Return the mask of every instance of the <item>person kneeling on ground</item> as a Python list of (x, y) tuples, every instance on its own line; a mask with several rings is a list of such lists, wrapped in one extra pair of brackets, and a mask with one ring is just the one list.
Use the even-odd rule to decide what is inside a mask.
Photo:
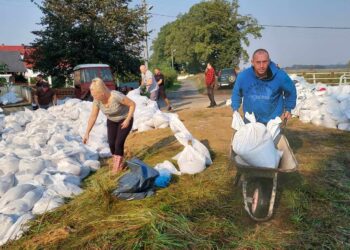
[(35, 93), (34, 98), (35, 103), (38, 108), (47, 109), (53, 105), (56, 105), (57, 103), (57, 99), (55, 91), (51, 88), (47, 82), (43, 82), (41, 85), (41, 87), (37, 89)]
[(238, 111), (241, 105), (243, 98), (243, 112), (254, 113), (256, 121), (266, 125), (270, 120), (280, 116), (282, 120), (287, 120), (291, 118), (291, 110), (295, 107), (297, 97), (296, 92), (296, 88), (293, 82), (286, 72), (281, 69), (273, 62), (270, 59), (268, 51), (264, 49), (258, 49), (253, 54), (251, 62), (252, 66), (238, 74), (238, 76), (234, 86), (231, 99), (233, 111)]
[(123, 168), (124, 146), (125, 141), (133, 126), (133, 116), (135, 109), (135, 103), (123, 94), (117, 91), (110, 91), (100, 78), (93, 78), (90, 88), (91, 94), (94, 99), (92, 109), (85, 134), (83, 139), (83, 143), (86, 144), (89, 138), (90, 132), (96, 121), (100, 110), (107, 116), (107, 131), (108, 141), (113, 160), (113, 164), (112, 173), (114, 174), (120, 172)]

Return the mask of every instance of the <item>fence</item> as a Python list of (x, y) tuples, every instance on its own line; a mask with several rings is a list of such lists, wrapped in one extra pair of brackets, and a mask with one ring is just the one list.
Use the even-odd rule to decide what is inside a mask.
[(307, 82), (316, 83), (320, 83), (318, 82), (329, 84), (350, 84), (350, 72), (342, 71), (336, 72), (338, 71), (330, 71), (326, 72), (290, 72), (288, 73), (293, 73), (298, 75), (304, 77)]

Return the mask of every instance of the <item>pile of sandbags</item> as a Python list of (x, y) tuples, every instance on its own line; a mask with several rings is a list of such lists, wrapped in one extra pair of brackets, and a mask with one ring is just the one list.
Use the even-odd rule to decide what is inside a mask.
[(0, 97), (0, 103), (4, 105), (17, 103), (23, 101), (23, 98), (17, 96), (17, 95), (14, 90), (14, 89), (11, 88), (9, 91)]
[(82, 191), (80, 185), (82, 180), (92, 171), (96, 171), (100, 166), (99, 157), (110, 156), (106, 132), (106, 119), (103, 114), (99, 116), (91, 133), (91, 145), (84, 145), (81, 138), (84, 133), (88, 118), (93, 104), (75, 99), (67, 100), (63, 105), (53, 107), (48, 110), (40, 109), (34, 112), (27, 109), (10, 115), (0, 119), (1, 132), (0, 151), (0, 222), (1, 226), (0, 233), (0, 245), (17, 238), (23, 233), (25, 223), (35, 215), (50, 211), (64, 203), (64, 198), (79, 195)]
[(156, 128), (165, 128), (169, 126), (169, 120), (168, 116), (160, 111), (158, 107), (157, 102), (151, 100), (145, 96), (140, 96), (140, 88), (130, 91), (126, 96), (136, 103), (136, 107), (134, 115), (134, 121), (132, 130), (137, 130), (141, 132), (147, 131)]
[(324, 84), (308, 84), (303, 77), (299, 77), (295, 75), (289, 75), (296, 83), (296, 87), (298, 94), (297, 104), (295, 109), (291, 111), (293, 115), (298, 116), (301, 121), (305, 123), (311, 123), (318, 126), (324, 126), (324, 127), (350, 131), (350, 85), (328, 86)]
[[(80, 187), (82, 179), (89, 175), (90, 171), (97, 171), (100, 167), (99, 157), (107, 157), (111, 156), (107, 140), (106, 118), (104, 114), (100, 113), (93, 128), (90, 133), (88, 144), (84, 145), (82, 141), (92, 107), (92, 103), (74, 99), (65, 99), (62, 104), (45, 110), (41, 109), (33, 111), (27, 109), (0, 118), (0, 222), (0, 246), (8, 241), (19, 238), (25, 229), (26, 222), (38, 214), (53, 210), (64, 203), (64, 198), (78, 195), (83, 191)], [(160, 112), (155, 102), (151, 101), (146, 97), (139, 96), (138, 89), (128, 95), (136, 104), (134, 130), (143, 131), (153, 128), (162, 128), (170, 126), (176, 137), (185, 148), (175, 157), (178, 161), (180, 172), (169, 161), (158, 165), (158, 169), (165, 169), (174, 174), (188, 173), (193, 174), (203, 171), (206, 165), (211, 164), (210, 154), (207, 148), (190, 134), (176, 114), (169, 114)]]
[(237, 111), (235, 111), (233, 115), (233, 120), (232, 127), (237, 131), (234, 136), (232, 143), (232, 149), (237, 155), (236, 159), (240, 164), (254, 167), (277, 168), (283, 152), (277, 150), (273, 141), (279, 133), (279, 126), (282, 121), (279, 117), (271, 121), (270, 120), (266, 127), (264, 124), (256, 122), (255, 115), (246, 113), (245, 118), (251, 122), (246, 124), (245, 124)]

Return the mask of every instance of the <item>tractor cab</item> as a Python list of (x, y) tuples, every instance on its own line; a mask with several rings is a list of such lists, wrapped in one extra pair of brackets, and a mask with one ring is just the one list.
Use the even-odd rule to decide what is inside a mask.
[(115, 85), (110, 67), (106, 64), (80, 64), (73, 68), (74, 74), (75, 97), (84, 100), (92, 100), (90, 92), (90, 86), (93, 79), (97, 77), (101, 78), (110, 90), (114, 90), (116, 89)]

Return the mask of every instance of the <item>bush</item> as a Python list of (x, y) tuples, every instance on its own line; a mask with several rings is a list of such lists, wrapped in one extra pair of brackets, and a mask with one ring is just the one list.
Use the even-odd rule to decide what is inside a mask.
[(6, 82), (6, 78), (2, 77), (0, 77), (0, 85), (4, 85), (7, 81)]
[[(166, 88), (168, 88), (172, 87), (174, 83), (175, 83), (177, 78), (177, 74), (176, 70), (172, 69), (171, 67), (166, 64), (161, 64), (161, 65), (153, 67), (151, 68), (159, 68), (162, 73), (164, 76), (165, 80), (165, 84)], [(154, 70), (151, 71), (154, 72)]]

